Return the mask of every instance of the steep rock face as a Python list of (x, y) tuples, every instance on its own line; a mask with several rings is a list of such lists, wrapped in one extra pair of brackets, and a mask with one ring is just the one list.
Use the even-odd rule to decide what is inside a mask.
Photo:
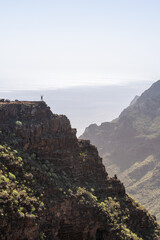
[[(69, 121), (66, 116), (60, 115), (60, 116), (52, 114), (49, 107), (48, 108), (44, 102), (23, 102), (23, 104), (20, 102), (12, 102), (9, 104), (3, 103), (0, 107), (0, 115), (2, 116), (0, 119), (1, 129), (3, 130), (3, 125), (5, 131), (8, 130), (8, 134), (10, 134), (10, 131), (16, 128), (16, 132), (18, 136), (21, 140), (21, 143), (26, 151), (28, 150), (33, 152), (35, 151), (38, 155), (38, 150), (43, 154), (49, 154), (56, 150), (60, 150), (65, 148), (70, 149), (74, 148), (77, 143), (75, 133), (77, 132), (71, 128)], [(18, 124), (15, 123), (19, 121), (23, 124), (21, 129)], [(7, 124), (7, 129), (5, 127)]]
[(69, 121), (64, 115), (60, 116), (53, 114), (44, 102), (1, 102), (0, 105), (0, 236), (2, 240), (7, 239), (70, 239), (89, 240), (93, 239), (97, 240), (104, 239), (159, 239), (160, 233), (159, 226), (156, 222), (154, 217), (149, 214), (145, 209), (125, 194), (125, 190), (123, 184), (115, 177), (110, 179), (106, 172), (101, 159), (98, 155), (97, 149), (87, 141), (77, 139), (75, 130), (71, 128)]
[(126, 108), (115, 121), (108, 123), (103, 123), (99, 126), (92, 125), (87, 128), (81, 138), (91, 140), (91, 143), (97, 146), (100, 154), (103, 158), (107, 171), (111, 174), (117, 173), (120, 178), (125, 184), (129, 193), (136, 197), (141, 202), (159, 218), (160, 216), (158, 210), (160, 206), (159, 203), (160, 196), (158, 179), (155, 179), (155, 171), (157, 174), (159, 167), (160, 152), (159, 148), (160, 134), (160, 81), (157, 81), (137, 99), (135, 103)]

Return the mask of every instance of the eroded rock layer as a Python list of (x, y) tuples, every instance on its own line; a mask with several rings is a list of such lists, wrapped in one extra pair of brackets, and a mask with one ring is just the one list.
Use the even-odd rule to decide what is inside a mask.
[(14, 240), (21, 239), (60, 239), (65, 240), (72, 239), (80, 240), (123, 239), (159, 239), (160, 233), (159, 226), (154, 217), (149, 214), (145, 209), (126, 194), (124, 186), (116, 177), (110, 178), (106, 172), (101, 158), (98, 155), (97, 149), (87, 141), (76, 139), (76, 130), (71, 128), (69, 120), (65, 116), (53, 114), (44, 102), (17, 102), (1, 102), (0, 105), (0, 239)]

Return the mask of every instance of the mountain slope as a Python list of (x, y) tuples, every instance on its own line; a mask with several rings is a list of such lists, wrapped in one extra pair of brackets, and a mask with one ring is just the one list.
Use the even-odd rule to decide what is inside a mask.
[(160, 207), (159, 185), (158, 179), (159, 173), (160, 151), (159, 145), (160, 139), (160, 81), (157, 81), (136, 100), (136, 101), (123, 111), (117, 119), (111, 122), (102, 123), (100, 126), (95, 125), (90, 125), (85, 131), (81, 138), (91, 140), (91, 143), (97, 146), (100, 154), (103, 158), (107, 171), (111, 174), (117, 173), (120, 178), (124, 183), (128, 192), (138, 199), (141, 202), (160, 219), (159, 208)]
[(58, 239), (62, 240), (73, 239), (77, 240), (134, 239), (159, 239), (160, 235), (160, 228), (154, 217), (149, 214), (144, 208), (125, 193), (125, 189), (122, 183), (116, 177), (110, 178), (106, 172), (101, 159), (98, 155), (97, 149), (87, 141), (76, 139), (76, 130), (71, 128), (69, 121), (65, 116), (53, 114), (44, 102), (1, 102), (0, 105), (0, 237), (2, 240), (33, 239)]

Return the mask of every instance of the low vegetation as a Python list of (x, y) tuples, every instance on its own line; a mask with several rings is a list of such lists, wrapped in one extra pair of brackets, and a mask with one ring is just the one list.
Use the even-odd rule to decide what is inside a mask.
[[(0, 239), (4, 240), (13, 239), (63, 239), (84, 239), (83, 234), (94, 234), (97, 240), (101, 239), (104, 234), (110, 239), (129, 240), (147, 239), (156, 240), (160, 237), (160, 230), (155, 218), (148, 213), (143, 206), (140, 205), (129, 196), (125, 194), (125, 189), (122, 183), (118, 180), (117, 176), (110, 178), (106, 172), (101, 159), (98, 155), (97, 149), (87, 141), (77, 140), (74, 133), (70, 127), (69, 122), (66, 118), (61, 116), (59, 121), (58, 116), (53, 116), (49, 109), (44, 119), (40, 122), (46, 110), (46, 104), (43, 102), (37, 104), (37, 111), (41, 111), (41, 107), (44, 107), (41, 116), (34, 115), (34, 123), (29, 117), (33, 106), (28, 103), (25, 118), (21, 122), (15, 119), (22, 119), (14, 116), (8, 118), (2, 128), (0, 134)], [(13, 106), (15, 112), (18, 106), (13, 104), (6, 107)], [(50, 126), (53, 126), (53, 132), (51, 132)], [(86, 232), (86, 225), (89, 230)]]

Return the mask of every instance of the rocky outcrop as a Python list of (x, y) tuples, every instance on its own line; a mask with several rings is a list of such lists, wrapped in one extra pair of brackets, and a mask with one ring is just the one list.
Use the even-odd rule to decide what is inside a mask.
[(12, 102), (9, 104), (1, 104), (0, 109), (0, 115), (2, 116), (0, 119), (1, 129), (7, 131), (9, 136), (11, 131), (16, 131), (17, 136), (21, 139), (21, 143), (24, 149), (24, 150), (38, 153), (38, 151), (44, 154), (49, 154), (56, 150), (60, 150), (65, 148), (70, 149), (74, 148), (77, 143), (76, 136), (76, 130), (72, 129), (71, 128), (69, 121), (66, 116), (62, 115), (56, 115), (51, 113), (50, 108), (46, 106), (47, 105), (43, 102)]
[(2, 240), (7, 239), (58, 239), (94, 240), (113, 239), (159, 239), (160, 233), (159, 226), (154, 217), (149, 214), (145, 209), (126, 194), (124, 186), (116, 176), (112, 178), (109, 177), (95, 147), (85, 140), (78, 140), (76, 137), (76, 130), (71, 128), (69, 120), (65, 116), (53, 114), (44, 102), (24, 102), (17, 101), (13, 102), (0, 102), (0, 224), (0, 236)]

